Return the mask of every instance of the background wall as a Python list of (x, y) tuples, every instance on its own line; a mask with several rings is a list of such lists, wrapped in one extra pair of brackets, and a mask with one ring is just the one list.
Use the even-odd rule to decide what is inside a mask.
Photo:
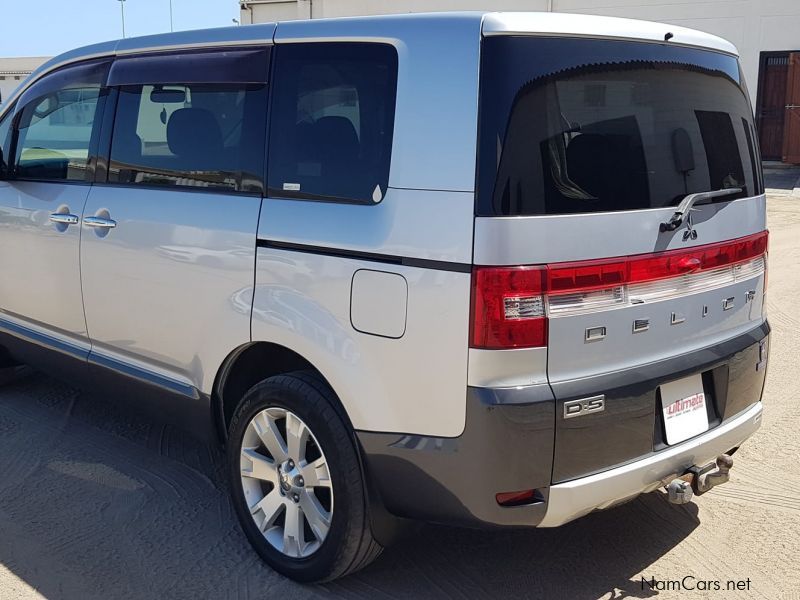
[(299, 0), (295, 1), (245, 0), (242, 4), (242, 24), (294, 19), (447, 10), (514, 10), (571, 12), (615, 16), (665, 22), (710, 32), (733, 42), (739, 49), (753, 104), (756, 99), (760, 51), (800, 50), (800, 0), (701, 0), (693, 2), (685, 0), (407, 0)]
[(11, 94), (33, 70), (45, 62), (48, 58), (40, 57), (16, 57), (14, 58), (0, 58), (0, 104), (3, 104)]

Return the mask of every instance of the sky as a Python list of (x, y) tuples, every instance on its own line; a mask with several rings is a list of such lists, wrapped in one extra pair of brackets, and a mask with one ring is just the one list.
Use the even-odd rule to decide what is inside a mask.
[[(52, 56), (76, 47), (122, 37), (122, 20), (119, 0), (0, 0), (0, 57), (31, 56)], [(239, 19), (238, 0), (172, 0), (174, 30), (181, 30), (233, 26), (232, 19)], [(124, 4), (126, 37), (130, 37), (170, 31), (170, 0), (126, 0)]]

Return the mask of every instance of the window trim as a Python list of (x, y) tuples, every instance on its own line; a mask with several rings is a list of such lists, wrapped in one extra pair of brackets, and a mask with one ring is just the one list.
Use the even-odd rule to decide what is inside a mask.
[[(6, 119), (9, 119), (9, 128), (8, 132), (9, 142), (9, 154), (12, 154), (12, 149), (15, 123), (16, 117), (15, 113), (16, 107), (16, 100), (8, 109), (0, 114), (0, 124)], [(0, 166), (0, 181), (6, 181), (11, 179), (10, 174), (10, 167), (7, 173), (3, 167), (3, 163), (7, 161), (9, 157), (2, 155), (3, 143), (6, 140), (0, 139)]]
[[(389, 146), (389, 169), (387, 175), (385, 189), (379, 202), (342, 197), (279, 189), (270, 187), (269, 182), (270, 165), (268, 156), (271, 142), (272, 120), (274, 113), (274, 102), (277, 94), (270, 94), (267, 116), (267, 126), (266, 147), (267, 159), (265, 166), (265, 197), (270, 199), (328, 203), (365, 206), (375, 206), (381, 204), (389, 191), (394, 150), (395, 133), (397, 128), (397, 100), (399, 87), (400, 61), (400, 56), (396, 46), (390, 42), (341, 39), (336, 40), (308, 41), (276, 45), (288, 48), (294, 46), (346, 44), (350, 45), (377, 46), (389, 47), (393, 52), (394, 70), (392, 75), (393, 91), (393, 102), (391, 106), (392, 116), (392, 134)], [(272, 58), (270, 66), (270, 77), (268, 89), (275, 89), (276, 66), (279, 60), (280, 50)]]
[[(271, 105), (271, 74), (273, 62), (273, 44), (264, 43), (257, 45), (218, 46), (198, 48), (183, 47), (155, 53), (146, 50), (118, 56), (113, 62), (145, 57), (149, 58), (191, 54), (212, 54), (218, 52), (253, 51), (266, 51), (267, 66), (262, 82), (247, 82), (235, 81), (233, 77), (223, 81), (209, 81), (201, 83), (256, 85), (265, 85), (267, 96), (265, 122), (265, 131), (260, 135), (264, 150), (261, 154), (258, 174), (261, 182), (261, 191), (217, 188), (207, 188), (192, 186), (175, 186), (138, 183), (127, 183), (113, 182), (109, 180), (109, 169), (111, 162), (111, 149), (118, 108), (120, 87), (127, 85), (139, 86), (154, 85), (152, 82), (111, 85), (107, 88), (109, 93), (99, 138), (97, 164), (93, 184), (106, 187), (132, 188), (146, 190), (225, 195), (237, 195), (263, 198), (266, 193), (267, 164), (266, 157), (268, 143), (267, 133), (269, 109)], [(167, 81), (154, 83), (166, 85), (183, 85), (200, 82), (183, 82)], [(109, 74), (113, 68), (113, 63), (109, 69)]]
[[(12, 120), (11, 128), (11, 140), (9, 146), (9, 156), (13, 157), (14, 164), (10, 164), (4, 179), (10, 181), (48, 183), (63, 185), (92, 185), (95, 180), (100, 138), (100, 132), (103, 120), (108, 109), (107, 102), (107, 89), (106, 85), (112, 62), (110, 58), (94, 58), (66, 64), (44, 74), (31, 84), (16, 97), (12, 106), (3, 112), (3, 117), (10, 115)], [(17, 175), (16, 153), (19, 140), (19, 123), (23, 112), (31, 102), (41, 96), (32, 97), (27, 103), (22, 104), (23, 99), (42, 82), (67, 70), (90, 65), (104, 65), (106, 69), (99, 85), (99, 92), (94, 123), (92, 129), (88, 150), (86, 175), (83, 180), (65, 180), (22, 177)], [(69, 88), (60, 87), (53, 91), (61, 91)]]
[[(269, 83), (269, 69), (271, 62), (273, 45), (265, 44), (264, 46), (208, 48), (200, 49), (181, 48), (157, 53), (141, 53), (119, 56), (114, 60), (108, 74), (107, 85), (114, 88), (129, 86), (154, 85), (187, 84), (221, 84), (225, 83), (265, 85)], [(182, 57), (191, 57), (199, 61), (206, 57), (213, 57), (216, 69), (211, 71), (193, 68), (186, 69), (186, 65), (179, 64)], [(236, 67), (240, 67), (240, 76), (232, 76)], [(244, 61), (248, 63), (245, 68), (241, 68)]]

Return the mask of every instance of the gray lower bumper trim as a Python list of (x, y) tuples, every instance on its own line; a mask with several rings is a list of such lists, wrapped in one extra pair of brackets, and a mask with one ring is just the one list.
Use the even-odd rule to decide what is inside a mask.
[(596, 510), (607, 508), (643, 493), (653, 491), (661, 486), (664, 479), (683, 472), (693, 465), (702, 465), (711, 461), (717, 456), (738, 446), (758, 429), (761, 423), (762, 403), (758, 402), (742, 413), (701, 436), (638, 461), (594, 475), (558, 484), (550, 487), (548, 507), (539, 527), (553, 527), (561, 525)]

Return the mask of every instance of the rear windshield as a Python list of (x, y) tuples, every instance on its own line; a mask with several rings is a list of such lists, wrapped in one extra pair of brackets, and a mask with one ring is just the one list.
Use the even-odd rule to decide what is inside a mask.
[(478, 171), (476, 213), (480, 216), (537, 215), (602, 212), (675, 206), (689, 193), (741, 187), (742, 193), (723, 197), (724, 201), (761, 193), (759, 160), (750, 104), (737, 59), (724, 54), (663, 44), (602, 40), (499, 36), (485, 38), (482, 51)]

